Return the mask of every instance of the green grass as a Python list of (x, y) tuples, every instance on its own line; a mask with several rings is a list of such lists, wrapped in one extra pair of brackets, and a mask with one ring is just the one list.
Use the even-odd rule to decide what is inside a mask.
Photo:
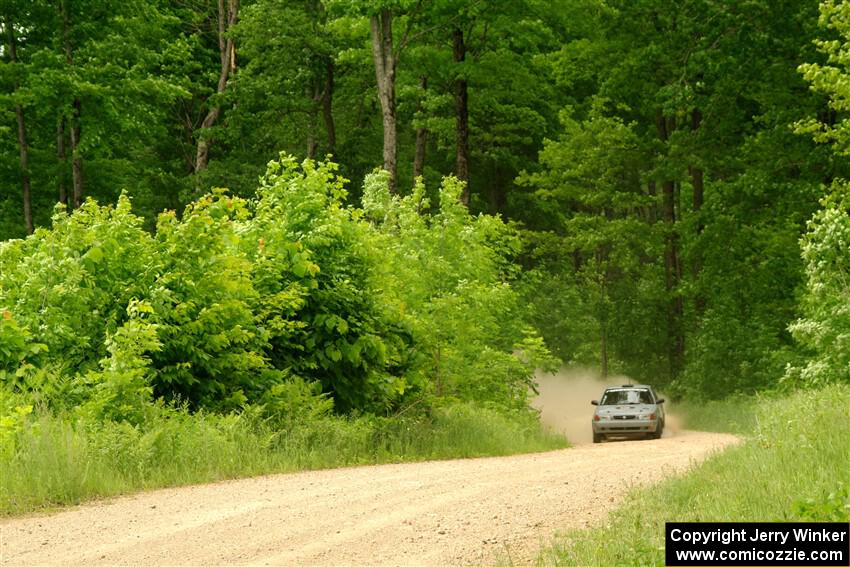
[(349, 419), (334, 417), (322, 418), (280, 430), (249, 414), (218, 415), (189, 413), (177, 410), (163, 410), (139, 427), (126, 423), (73, 421), (68, 417), (49, 414), (23, 416), (13, 430), (10, 420), (0, 432), (0, 470), (0, 515), (14, 515), (133, 491), (271, 473), (364, 464), (497, 455), (548, 450), (566, 446), (566, 439), (544, 431), (530, 414), (509, 415), (469, 405), (456, 405), (434, 410), (430, 416)]
[(664, 529), (666, 521), (847, 521), (850, 517), (850, 387), (835, 385), (820, 390), (799, 392), (787, 397), (761, 401), (753, 416), (752, 434), (743, 443), (710, 458), (690, 472), (652, 487), (633, 491), (622, 506), (610, 515), (607, 524), (597, 529), (564, 534), (540, 556), (539, 563), (561, 565), (664, 565)]
[(722, 432), (738, 434), (746, 434), (752, 432), (756, 425), (756, 415), (758, 408), (772, 399), (763, 395), (742, 395), (720, 400), (713, 400), (697, 402), (686, 401), (677, 403), (672, 411), (683, 420), (683, 428), (693, 430)]

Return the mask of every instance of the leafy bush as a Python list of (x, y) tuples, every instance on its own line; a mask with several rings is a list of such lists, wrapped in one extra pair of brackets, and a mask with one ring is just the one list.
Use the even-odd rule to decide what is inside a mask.
[(276, 471), (388, 461), (502, 454), (561, 447), (566, 441), (543, 430), (526, 403), (534, 368), (553, 362), (541, 338), (524, 324), (524, 309), (511, 284), (517, 274), (510, 260), (519, 248), (516, 233), (497, 218), (470, 215), (459, 201), (462, 186), (455, 178), (444, 181), (438, 207), (431, 211), (421, 184), (410, 197), (389, 196), (385, 174), (367, 178), (363, 210), (343, 205), (345, 182), (333, 164), (282, 158), (271, 163), (254, 200), (236, 198), (219, 189), (196, 200), (179, 216), (171, 211), (160, 215), (154, 236), (145, 231), (124, 195), (113, 208), (90, 201), (70, 215), (58, 210), (52, 230), (40, 229), (27, 239), (0, 244), (0, 469), (0, 513), (18, 512), (136, 489)]
[(420, 183), (408, 197), (389, 196), (384, 172), (367, 176), (364, 189), (364, 212), (376, 232), (375, 250), (381, 252), (381, 261), (377, 263), (387, 308), (409, 332), (416, 346), (414, 371), (423, 377), (431, 393), (490, 404), (507, 409), (525, 408), (535, 367), (551, 365), (551, 358), (541, 339), (526, 324), (519, 296), (511, 285), (517, 267), (507, 261), (520, 250), (517, 232), (497, 218), (484, 215), (472, 217), (459, 201), (463, 185), (453, 177), (445, 179), (439, 193), (439, 204), (433, 211)]
[(40, 229), (27, 239), (0, 244), (0, 377), (5, 391), (83, 421), (142, 425), (167, 406), (224, 413), (248, 408), (281, 427), (324, 418), (330, 413), (387, 415), (416, 406), (426, 413), (450, 399), (472, 402), (503, 412), (528, 412), (526, 397), (535, 367), (552, 362), (542, 340), (525, 324), (524, 308), (511, 284), (518, 272), (511, 259), (519, 250), (518, 234), (496, 217), (471, 216), (459, 200), (463, 185), (451, 177), (442, 184), (438, 206), (432, 209), (420, 183), (409, 197), (390, 196), (385, 173), (366, 178), (363, 210), (343, 205), (346, 182), (333, 163), (302, 162), (283, 156), (270, 164), (254, 199), (235, 198), (220, 188), (190, 204), (181, 215), (162, 213), (153, 236), (144, 230), (125, 195), (114, 208), (89, 201), (71, 215), (58, 210), (52, 230)]
[[(290, 327), (272, 339), (272, 359), (278, 367), (291, 368), (295, 374), (321, 382), (325, 391), (332, 394), (339, 410), (386, 411), (397, 405), (411, 386), (405, 377), (408, 366), (404, 351), (407, 339), (402, 331), (383, 309), (380, 280), (376, 276), (377, 259), (369, 250), (375, 243), (368, 225), (359, 219), (360, 212), (343, 206), (345, 178), (338, 176), (336, 164), (306, 161), (301, 166), (291, 157), (283, 156), (280, 161), (271, 163), (258, 191), (257, 210), (252, 231), (261, 240), (268, 255), (276, 247), (275, 257), (289, 263), (295, 278), (265, 278), (264, 294), (283, 294), (283, 298), (297, 295), (297, 306), (299, 324)], [(281, 282), (292, 282), (282, 287)]]
[(850, 209), (850, 198), (847, 184), (839, 183), (833, 196), (824, 201), (824, 208), (816, 213), (808, 226), (809, 230), (802, 240), (802, 253), (806, 268), (806, 287), (801, 303), (804, 316), (789, 327), (796, 341), (811, 355), (804, 365), (789, 365), (784, 378), (786, 385), (802, 384), (819, 386), (835, 381), (850, 382), (850, 255), (850, 219), (847, 214)]
[(127, 318), (126, 308), (132, 298), (142, 296), (152, 285), (160, 263), (153, 238), (142, 229), (142, 219), (133, 215), (129, 199), (122, 195), (116, 207), (100, 207), (90, 200), (70, 216), (61, 209), (53, 216), (53, 229), (39, 229), (29, 238), (0, 243), (0, 309), (13, 314), (16, 322), (45, 346), (51, 362), (72, 372), (94, 369), (106, 354), (105, 335), (114, 333)]
[(25, 385), (21, 383), (21, 378), (25, 377), (32, 365), (31, 361), (46, 350), (46, 346), (33, 340), (32, 336), (28, 329), (17, 324), (11, 312), (4, 310), (0, 314), (0, 383), (4, 383), (8, 387), (19, 389), (26, 389)]
[(797, 500), (794, 504), (796, 514), (806, 521), (823, 522), (850, 522), (850, 487), (844, 482), (838, 482), (836, 489), (818, 498), (811, 497)]
[[(128, 321), (117, 330), (115, 334), (107, 339), (107, 346), (110, 356), (101, 361), (102, 370), (98, 372), (92, 371), (78, 378), (75, 383), (89, 388), (87, 400), (77, 408), (80, 413), (94, 418), (141, 423), (146, 416), (145, 407), (152, 402), (153, 389), (149, 384), (150, 373), (149, 368), (150, 361), (144, 354), (159, 351), (162, 345), (158, 338), (156, 326), (134, 317)], [(137, 316), (140, 310), (138, 304), (133, 302), (128, 310), (132, 316)]]
[(156, 394), (167, 399), (185, 399), (194, 407), (231, 409), (258, 398), (272, 384), (281, 381), (281, 374), (267, 363), (268, 335), (256, 317), (253, 307), (260, 298), (252, 283), (252, 264), (241, 249), (240, 224), (250, 217), (247, 201), (229, 197), (219, 191), (201, 198), (189, 206), (180, 221), (172, 214), (160, 215), (156, 238), (163, 264), (155, 283), (148, 295), (152, 310), (150, 320), (156, 324), (162, 348), (152, 355), (156, 372), (153, 378)]

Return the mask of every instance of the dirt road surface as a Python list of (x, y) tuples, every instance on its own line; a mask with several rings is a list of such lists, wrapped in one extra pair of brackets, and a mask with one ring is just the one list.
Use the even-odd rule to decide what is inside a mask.
[(492, 563), (497, 553), (521, 565), (534, 559), (540, 547), (558, 530), (586, 527), (602, 521), (631, 485), (655, 482), (665, 476), (683, 470), (712, 451), (737, 441), (734, 436), (712, 433), (684, 432), (660, 440), (612, 442), (538, 454), (493, 458), (376, 466), (287, 474), (157, 491), (88, 504), (46, 516), (0, 520), (0, 565), (381, 565), (475, 565)]

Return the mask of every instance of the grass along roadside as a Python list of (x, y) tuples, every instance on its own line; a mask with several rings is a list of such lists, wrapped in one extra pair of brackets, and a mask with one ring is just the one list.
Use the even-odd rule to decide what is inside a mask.
[(672, 411), (681, 419), (683, 428), (692, 430), (720, 432), (738, 434), (750, 434), (756, 426), (757, 409), (765, 403), (769, 403), (772, 398), (762, 395), (738, 395), (722, 400), (712, 400), (697, 402), (685, 401), (676, 403)]
[(547, 565), (664, 565), (664, 523), (669, 521), (847, 521), (850, 517), (850, 388), (846, 385), (834, 385), (819, 390), (801, 391), (785, 397), (762, 401), (754, 414), (754, 429), (745, 442), (709, 458), (689, 473), (631, 493), (624, 504), (611, 514), (607, 524), (593, 530), (572, 532), (558, 536), (552, 546), (540, 553), (539, 563)]
[(5, 451), (0, 451), (0, 515), (16, 515), (52, 507), (146, 489), (207, 482), (262, 474), (365, 464), (500, 455), (548, 450), (567, 446), (565, 438), (544, 431), (531, 414), (508, 415), (468, 404), (458, 404), (437, 409), (429, 416), (353, 419), (326, 417), (279, 430), (249, 414), (219, 415), (166, 410), (140, 427), (126, 423), (73, 421), (49, 414), (27, 416), (15, 431), (7, 430)]

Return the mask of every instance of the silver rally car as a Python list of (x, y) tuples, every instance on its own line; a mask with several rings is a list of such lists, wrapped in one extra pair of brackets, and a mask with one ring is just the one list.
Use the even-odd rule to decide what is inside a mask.
[(665, 400), (660, 398), (651, 386), (626, 384), (618, 387), (610, 387), (605, 390), (601, 400), (592, 400), (592, 404), (597, 406), (592, 419), (593, 443), (599, 443), (607, 436), (638, 436), (659, 439), (663, 433), (665, 417), (663, 404)]

